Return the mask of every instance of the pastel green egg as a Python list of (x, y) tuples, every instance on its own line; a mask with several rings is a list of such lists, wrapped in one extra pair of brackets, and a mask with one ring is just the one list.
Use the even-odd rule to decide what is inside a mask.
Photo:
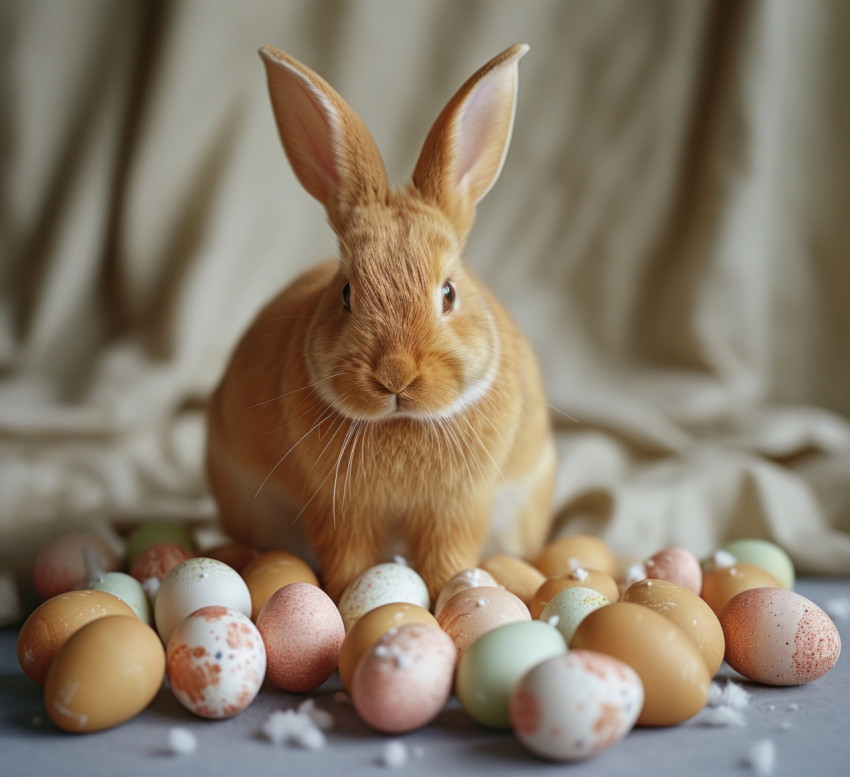
[(138, 556), (148, 547), (160, 542), (168, 542), (180, 545), (192, 552), (196, 552), (196, 544), (190, 530), (184, 523), (176, 521), (152, 521), (142, 525), (130, 534), (126, 541), (126, 559), (127, 567), (131, 568)]
[(128, 604), (142, 621), (147, 624), (151, 625), (151, 614), (147, 594), (139, 581), (127, 574), (119, 572), (108, 572), (101, 577), (91, 582), (88, 588), (111, 594)]
[(568, 645), (578, 625), (589, 613), (603, 606), (610, 604), (610, 600), (602, 594), (592, 589), (578, 586), (562, 590), (550, 599), (539, 616), (539, 620), (544, 621), (552, 625), (561, 633)]
[(566, 652), (567, 645), (562, 633), (547, 623), (537, 619), (506, 624), (484, 634), (468, 647), (461, 657), (457, 669), (455, 693), (467, 713), (479, 723), (495, 728), (510, 729), (508, 708), (512, 690), (527, 671), (544, 660)]
[(793, 590), (795, 582), (795, 572), (793, 563), (787, 553), (776, 544), (767, 540), (755, 538), (745, 538), (728, 541), (721, 546), (721, 550), (725, 551), (733, 556), (739, 562), (753, 565), (761, 568), (773, 575), (785, 589)]

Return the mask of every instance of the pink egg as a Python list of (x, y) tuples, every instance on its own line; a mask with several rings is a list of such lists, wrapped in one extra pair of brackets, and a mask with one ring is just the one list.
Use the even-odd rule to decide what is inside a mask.
[(172, 692), (183, 706), (199, 716), (217, 719), (231, 717), (249, 705), (256, 696), (262, 684), (266, 668), (266, 658), (263, 640), (251, 620), (241, 612), (220, 606), (206, 606), (192, 613), (182, 621), (172, 633), (167, 645), (166, 670)]
[(702, 570), (698, 559), (687, 549), (679, 547), (671, 547), (658, 552), (644, 563), (646, 578), (666, 580), (685, 587), (699, 595), (702, 588)]
[(505, 589), (485, 586), (461, 590), (446, 601), (437, 616), (438, 623), (454, 642), (459, 656), (479, 637), (489, 631), (505, 624), (531, 619), (528, 607), (515, 595)]
[(315, 689), (331, 676), (337, 667), (340, 649), (345, 633), (342, 617), (330, 597), (318, 587), (309, 583), (295, 582), (278, 589), (266, 602), (258, 615), (256, 624), (266, 647), (268, 662), (268, 677), (275, 685), (289, 692), (305, 692)]
[(132, 566), (130, 573), (136, 580), (143, 583), (151, 578), (161, 581), (170, 569), (183, 561), (193, 557), (193, 553), (183, 546), (175, 543), (167, 542), (158, 542), (144, 549), (138, 556)]
[(817, 679), (830, 670), (836, 663), (840, 654), (841, 642), (839, 632), (830, 618), (822, 609), (804, 597), (787, 589), (762, 587), (745, 590), (728, 601), (719, 616), (726, 643), (725, 661), (736, 671), (750, 679), (770, 685), (797, 685)]
[(35, 588), (40, 597), (46, 600), (56, 595), (77, 589), (85, 588), (90, 581), (106, 572), (117, 571), (119, 567), (119, 557), (103, 537), (91, 532), (72, 532), (58, 536), (42, 549), (35, 562), (33, 570), (33, 580)]
[(353, 704), (358, 714), (369, 726), (386, 733), (404, 733), (420, 728), (435, 718), (443, 708), (451, 692), (456, 656), (455, 644), (442, 630), (433, 626), (411, 623), (392, 630), (383, 636), (373, 648), (359, 660), (354, 672), (350, 689)]

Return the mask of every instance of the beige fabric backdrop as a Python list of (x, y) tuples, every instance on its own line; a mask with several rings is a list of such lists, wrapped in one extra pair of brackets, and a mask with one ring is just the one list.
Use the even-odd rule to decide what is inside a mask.
[(637, 558), (676, 542), (703, 556), (726, 536), (765, 535), (785, 545), (803, 572), (850, 574), (850, 305), (850, 105), (850, 2), (764, 2), (495, 0), (227, 1), (6, 0), (0, 7), (2, 201), (0, 294), (0, 567), (21, 569), (44, 538), (59, 528), (106, 519), (121, 524), (162, 516), (204, 520), (213, 514), (200, 467), (203, 432), (200, 408), (239, 332), (272, 290), (335, 249), (321, 208), (300, 189), (278, 143), (257, 48), (272, 42), (315, 68), (337, 87), (371, 127), (394, 181), (406, 180), (429, 124), (458, 85), (490, 57), (517, 40), (533, 47), (520, 66), (520, 92), (513, 144), (500, 181), (482, 204), (468, 250), (469, 263), (499, 292), (540, 352), (559, 439), (558, 529), (598, 532), (620, 553)]

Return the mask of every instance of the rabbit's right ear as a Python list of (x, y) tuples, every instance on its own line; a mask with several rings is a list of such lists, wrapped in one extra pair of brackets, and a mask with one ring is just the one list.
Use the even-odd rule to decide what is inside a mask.
[(330, 85), (314, 72), (277, 48), (265, 45), (259, 50), (266, 68), (272, 106), (282, 143), (295, 173), (304, 188), (324, 205), (332, 225), (341, 229), (352, 206), (371, 200), (386, 200), (389, 188), (385, 168), (373, 138), (358, 116)]

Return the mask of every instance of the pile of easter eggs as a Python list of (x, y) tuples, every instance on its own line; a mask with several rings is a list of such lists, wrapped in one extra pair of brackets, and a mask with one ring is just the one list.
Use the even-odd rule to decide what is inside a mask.
[(43, 549), (33, 571), (36, 589), (45, 600), (23, 624), (18, 641), (18, 658), (28, 677), (44, 686), (45, 708), (56, 726), (72, 732), (95, 731), (127, 721), (150, 705), (166, 676), (171, 693), (190, 711), (205, 718), (226, 718), (246, 709), (266, 681), (292, 694), (313, 691), (337, 671), (359, 717), (378, 732), (399, 734), (427, 726), (455, 694), (464, 710), (483, 727), (511, 730), (533, 754), (553, 761), (584, 759), (620, 741), (635, 726), (671, 726), (695, 716), (708, 703), (709, 687), (723, 660), (746, 678), (769, 685), (794, 685), (812, 681), (832, 669), (841, 651), (837, 627), (818, 606), (794, 592), (794, 568), (786, 553), (773, 543), (752, 538), (730, 542), (701, 562), (685, 548), (669, 547), (624, 571), (603, 541), (583, 534), (554, 539), (531, 563), (511, 556), (493, 556), (451, 578), (432, 603), (422, 577), (400, 560), (373, 566), (350, 584), (337, 605), (324, 593), (313, 570), (303, 560), (282, 551), (259, 552), (239, 545), (224, 545), (199, 554), (183, 526), (150, 524), (128, 537), (123, 560), (97, 534), (65, 534)]

